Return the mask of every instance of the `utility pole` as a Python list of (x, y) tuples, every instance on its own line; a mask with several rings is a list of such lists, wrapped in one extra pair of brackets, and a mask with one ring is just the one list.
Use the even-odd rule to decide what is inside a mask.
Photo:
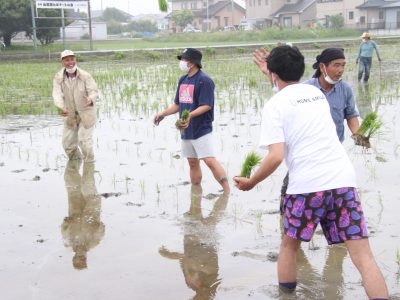
[(38, 51), (37, 50), (37, 41), (36, 30), (36, 26), (34, 10), (34, 6), (33, 1), (35, 0), (30, 0), (31, 6), (32, 23), (33, 34), (33, 38), (34, 52)]
[(64, 12), (64, 10), (65, 9), (61, 8), (61, 18), (62, 28), (63, 38), (62, 36), (63, 40), (63, 50), (67, 49), (66, 48), (66, 43), (65, 28)]
[(89, 31), (90, 47), (91, 52), (93, 49), (92, 32), (92, 22), (91, 13), (90, 0), (88, 0), (88, 10), (89, 26)]
[(231, 24), (233, 29), (234, 27), (234, 0), (231, 0)]
[(208, 0), (207, 0), (206, 5), (207, 5), (206, 9), (207, 11), (206, 15), (207, 13), (207, 32), (210, 32), (210, 26), (209, 22), (210, 24), (209, 17), (209, 4)]

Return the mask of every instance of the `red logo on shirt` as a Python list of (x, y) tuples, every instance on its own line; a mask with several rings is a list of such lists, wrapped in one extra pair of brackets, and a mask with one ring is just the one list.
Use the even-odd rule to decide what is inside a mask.
[(193, 102), (194, 89), (194, 85), (192, 84), (182, 84), (180, 85), (179, 96), (179, 102), (182, 103), (187, 103), (192, 104)]

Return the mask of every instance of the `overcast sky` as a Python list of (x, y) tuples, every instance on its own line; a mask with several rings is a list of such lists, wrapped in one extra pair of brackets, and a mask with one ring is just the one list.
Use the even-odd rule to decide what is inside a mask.
[[(102, 6), (104, 10), (107, 7), (115, 7), (130, 13), (132, 15), (144, 14), (151, 13), (159, 13), (158, 4), (158, 0), (91, 0), (92, 10), (100, 10)], [(244, 0), (234, 0), (238, 3), (244, 6)]]

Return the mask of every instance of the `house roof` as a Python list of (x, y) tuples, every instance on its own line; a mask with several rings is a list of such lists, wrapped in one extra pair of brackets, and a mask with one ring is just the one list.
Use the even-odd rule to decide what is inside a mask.
[[(88, 22), (83, 20), (78, 20), (74, 21), (66, 26), (65, 26), (66, 28), (69, 27), (71, 28), (78, 27), (84, 26), (82, 27), (88, 26)], [(92, 20), (92, 25), (99, 24), (106, 24), (106, 22), (93, 22)]]
[(310, 6), (316, 2), (316, 0), (300, 0), (296, 3), (290, 4), (286, 4), (284, 5), (274, 13), (272, 14), (274, 17), (278, 17), (283, 14), (291, 14), (295, 13), (296, 14), (301, 13)]
[[(377, 8), (392, 7), (394, 6), (389, 6), (395, 4), (399, 4), (399, 1), (394, 1), (376, 0), (369, 0), (367, 1), (361, 5), (360, 5), (356, 7), (360, 9)], [(395, 5), (394, 7), (396, 7)]]
[(400, 7), (400, 1), (394, 1), (390, 3), (384, 5), (383, 8), (389, 8), (396, 7)]
[[(231, 0), (226, 0), (224, 1), (219, 1), (216, 3), (208, 7), (208, 17), (211, 17), (215, 15), (221, 10), (227, 6), (232, 4)], [(204, 8), (198, 11), (194, 11), (194, 16), (197, 17), (203, 18), (207, 18), (207, 8)], [(235, 7), (236, 8), (242, 10), (245, 14), (245, 8), (244, 8), (235, 2), (233, 2)]]

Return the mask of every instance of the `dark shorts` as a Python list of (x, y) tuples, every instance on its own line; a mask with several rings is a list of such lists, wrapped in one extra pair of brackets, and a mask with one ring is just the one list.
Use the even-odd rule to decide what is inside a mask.
[(340, 188), (326, 191), (305, 194), (289, 195), (285, 195), (281, 211), (283, 217), (284, 233), (292, 238), (303, 241), (310, 241), (318, 224), (320, 223), (324, 234), (328, 244), (333, 244), (342, 243), (348, 240), (358, 240), (364, 238), (368, 238), (367, 230), (359, 196), (356, 188)]

